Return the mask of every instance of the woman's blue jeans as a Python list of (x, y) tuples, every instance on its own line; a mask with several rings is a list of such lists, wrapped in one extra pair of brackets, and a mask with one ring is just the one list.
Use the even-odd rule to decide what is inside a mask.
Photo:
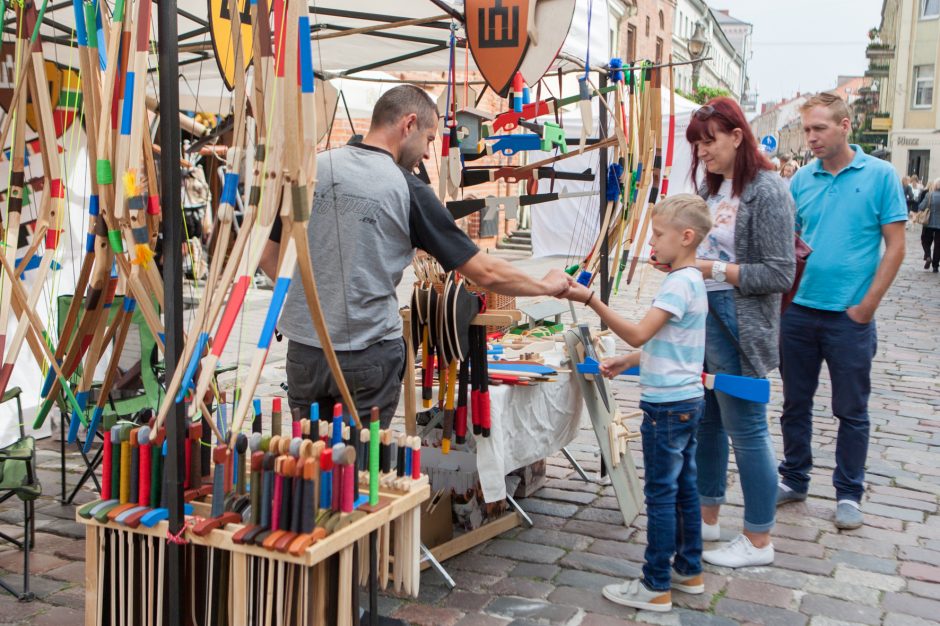
[[(697, 457), (699, 494), (702, 506), (716, 506), (725, 503), (729, 454), (729, 435), (733, 447), (744, 497), (744, 530), (755, 533), (769, 532), (773, 528), (775, 519), (777, 481), (776, 464), (769, 431), (765, 404), (739, 399), (720, 392), (706, 390), (704, 415), (699, 427)], [(736, 347), (721, 324), (714, 316), (719, 315), (729, 330), (738, 338), (738, 329), (733, 290), (708, 292), (710, 309), (706, 323), (705, 371), (713, 374), (720, 373), (741, 375), (741, 359)]]

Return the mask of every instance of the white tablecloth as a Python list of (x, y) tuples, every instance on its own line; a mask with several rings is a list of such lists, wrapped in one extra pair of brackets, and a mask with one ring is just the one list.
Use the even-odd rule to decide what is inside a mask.
[[(503, 499), (506, 495), (505, 476), (514, 470), (550, 456), (571, 442), (578, 433), (583, 401), (579, 388), (571, 378), (572, 374), (557, 374), (557, 381), (530, 386), (490, 386), (492, 434), (489, 438), (477, 437), (477, 465), (485, 501), (489, 503)], [(545, 354), (546, 365), (559, 368), (566, 355), (560, 351)]]

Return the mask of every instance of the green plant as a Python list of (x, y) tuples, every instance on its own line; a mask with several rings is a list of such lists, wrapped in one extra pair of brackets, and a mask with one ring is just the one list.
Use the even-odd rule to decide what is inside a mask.
[(732, 95), (727, 89), (704, 86), (700, 86), (692, 94), (678, 89), (675, 90), (677, 94), (698, 104), (702, 105), (714, 98), (721, 97), (731, 97)]

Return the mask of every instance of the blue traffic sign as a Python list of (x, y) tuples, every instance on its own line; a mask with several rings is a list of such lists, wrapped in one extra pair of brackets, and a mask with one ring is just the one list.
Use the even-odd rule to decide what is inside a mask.
[(764, 150), (768, 153), (772, 154), (776, 152), (778, 143), (776, 137), (773, 135), (766, 135), (761, 138), (760, 143)]

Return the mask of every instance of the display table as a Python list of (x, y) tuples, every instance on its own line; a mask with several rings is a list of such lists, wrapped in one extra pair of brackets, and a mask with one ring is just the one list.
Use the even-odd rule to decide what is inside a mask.
[[(476, 437), (477, 462), (482, 490), (487, 503), (498, 501), (506, 497), (505, 477), (511, 472), (552, 455), (568, 445), (578, 434), (583, 405), (583, 398), (578, 385), (574, 383), (571, 373), (558, 373), (554, 382), (545, 382), (528, 386), (503, 385), (490, 387), (492, 427), (490, 438)], [(544, 354), (546, 366), (568, 370), (567, 356), (559, 342), (557, 351)]]

